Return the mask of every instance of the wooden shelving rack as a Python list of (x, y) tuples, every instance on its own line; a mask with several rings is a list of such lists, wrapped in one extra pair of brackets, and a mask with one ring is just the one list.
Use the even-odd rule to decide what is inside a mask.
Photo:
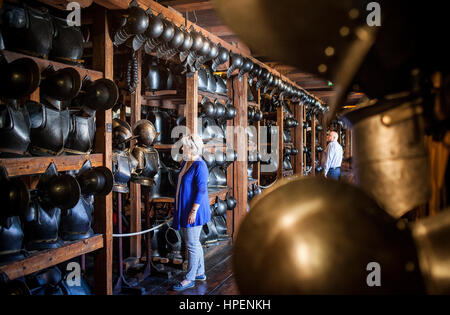
[[(111, 194), (105, 197), (96, 197), (94, 208), (95, 225), (94, 230), (96, 234), (90, 238), (73, 242), (64, 242), (62, 247), (43, 251), (32, 252), (25, 259), (1, 266), (0, 271), (11, 280), (24, 276), (61, 263), (79, 256), (95, 251), (97, 252), (95, 263), (95, 294), (111, 294), (112, 274), (112, 229)], [(32, 176), (44, 173), (52, 161), (59, 172), (80, 169), (86, 160), (90, 160), (93, 166), (105, 166), (111, 168), (111, 136), (107, 126), (111, 124), (111, 110), (103, 112), (98, 112), (96, 118), (95, 152), (91, 154), (79, 155), (67, 155), (42, 157), (0, 158), (0, 165), (6, 168), (9, 176)], [(30, 56), (15, 52), (4, 50), (0, 51), (9, 63), (20, 58), (30, 58), (36, 62), (41, 72), (50, 66), (57, 70), (68, 67), (76, 69), (83, 80), (88, 75), (92, 81), (106, 77), (112, 80), (112, 73), (107, 72), (107, 62), (102, 62), (107, 53), (107, 45), (100, 41), (101, 36), (104, 42), (108, 35), (106, 27), (101, 28), (101, 25), (96, 26), (102, 30), (94, 35), (93, 44), (95, 70), (83, 68), (49, 60)], [(39, 103), (39, 88), (28, 98)], [(103, 23), (106, 23), (106, 11), (103, 12)], [(102, 23), (102, 15), (98, 15), (98, 24)]]

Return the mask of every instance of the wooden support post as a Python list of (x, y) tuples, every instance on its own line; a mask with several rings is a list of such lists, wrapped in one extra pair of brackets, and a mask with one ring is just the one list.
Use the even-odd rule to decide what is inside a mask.
[[(261, 152), (261, 143), (260, 128), (261, 124), (259, 120), (255, 125), (257, 138), (256, 148), (257, 152)], [(253, 178), (257, 180), (257, 184), (259, 187), (260, 183), (260, 162), (258, 162), (253, 164)], [(256, 90), (257, 104), (257, 108), (260, 109), (260, 90)]]
[(246, 131), (247, 123), (247, 75), (245, 75), (240, 82), (237, 76), (233, 76), (233, 98), (237, 113), (234, 120), (235, 132), (235, 144), (238, 156), (237, 160), (234, 164), (234, 183), (233, 187), (234, 191), (234, 196), (237, 201), (237, 205), (234, 211), (234, 227), (233, 238), (236, 238), (236, 233), (242, 220), (246, 213), (247, 207), (248, 177), (247, 179), (248, 148), (248, 144)]
[(278, 137), (278, 165), (277, 174), (279, 180), (283, 177), (283, 165), (284, 143), (283, 139), (284, 125), (284, 114), (283, 107), (281, 106), (277, 108), (277, 115)]
[(194, 73), (188, 73), (186, 79), (186, 105), (185, 109), (186, 125), (191, 134), (198, 134), (198, 122), (197, 124), (198, 118), (198, 73), (197, 71)]
[(345, 137), (346, 141), (345, 142), (346, 146), (345, 147), (344, 158), (347, 159), (351, 157), (351, 131), (349, 127), (347, 127), (345, 131)]
[[(112, 192), (108, 196), (95, 198), (95, 209), (94, 213), (95, 221), (94, 232), (103, 234), (104, 244), (103, 248), (98, 251), (95, 260), (95, 294), (112, 294), (112, 257), (113, 243), (112, 236), (113, 228), (112, 199)], [(96, 18), (93, 27), (93, 66), (95, 70), (104, 72), (104, 77), (113, 80), (113, 48), (109, 33), (107, 14), (107, 9), (100, 7), (95, 7), (95, 14)], [(103, 154), (104, 167), (112, 168), (112, 138), (111, 134), (112, 124), (112, 113), (110, 109), (106, 111), (98, 111), (96, 115), (95, 151)]]
[[(137, 184), (130, 182), (130, 226), (131, 232), (140, 232), (142, 228), (141, 217), (142, 210), (141, 209), (141, 186)], [(137, 75), (139, 79), (136, 89), (131, 95), (131, 118), (130, 120), (132, 128), (141, 118), (141, 74), (142, 56), (141, 51), (136, 52), (138, 61), (138, 71)], [(132, 257), (141, 258), (141, 235), (137, 235), (130, 238), (130, 256)]]
[[(230, 237), (234, 237), (233, 236), (234, 227), (233, 229), (234, 218), (234, 210), (227, 210), (226, 218), (227, 220), (227, 233)], [(228, 128), (226, 135), (226, 142), (227, 150), (236, 150), (234, 143), (234, 132), (233, 128)], [(234, 163), (233, 163), (227, 167), (227, 186), (232, 187), (234, 180)], [(227, 80), (228, 98), (233, 101), (233, 85), (232, 80)], [(227, 123), (227, 127), (233, 127), (233, 121), (228, 119)], [(232, 192), (232, 193), (234, 197), (234, 192)]]
[[(303, 146), (301, 152), (303, 152), (303, 147), (307, 147), (307, 130), (305, 127), (303, 130)], [(303, 160), (304, 162), (303, 167), (303, 171), (306, 171), (307, 161), (307, 154), (305, 153), (303, 153)], [(307, 120), (306, 115), (306, 110), (304, 105), (302, 105), (302, 110), (303, 120), (306, 124)]]
[(312, 168), (311, 171), (311, 175), (315, 176), (315, 169), (316, 149), (316, 118), (314, 114), (311, 118), (311, 164)]
[(304, 158), (303, 149), (303, 105), (298, 105), (300, 106), (294, 106), (294, 112), (295, 118), (299, 123), (299, 124), (294, 130), (294, 145), (299, 151), (299, 152), (295, 157), (294, 169), (294, 173), (303, 176), (303, 156)]

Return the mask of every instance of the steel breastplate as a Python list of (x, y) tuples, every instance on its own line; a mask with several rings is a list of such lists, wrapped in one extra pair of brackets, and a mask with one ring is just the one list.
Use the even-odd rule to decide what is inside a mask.
[(202, 91), (208, 91), (208, 77), (205, 69), (202, 68), (198, 70), (198, 89)]
[(59, 234), (63, 240), (73, 241), (87, 238), (93, 235), (93, 231), (91, 228), (92, 217), (94, 209), (93, 206), (88, 197), (81, 196), (77, 204), (74, 208), (63, 211), (61, 215), (61, 221), (59, 229)]
[(32, 201), (24, 217), (25, 246), (27, 250), (40, 250), (60, 247), (61, 245), (58, 237), (58, 233), (61, 211), (59, 208), (49, 208), (48, 210), (44, 210), (37, 200)]
[(22, 251), (21, 252), (24, 235), (23, 231), (21, 227), (21, 222), (19, 216), (13, 216), (5, 219), (4, 222), (0, 222), (0, 264), (12, 262), (24, 258)]
[(129, 191), (127, 183), (128, 183), (131, 177), (131, 172), (129, 158), (128, 154), (123, 151), (113, 150), (112, 157), (112, 169), (114, 178), (114, 182), (113, 191), (117, 192), (126, 193)]
[(52, 24), (50, 14), (26, 6), (22, 9), (17, 7), (10, 10), (7, 14), (10, 12), (14, 12), (25, 17), (25, 23), (21, 23), (20, 25), (7, 25), (7, 32), (4, 32), (5, 41), (5, 45), (7, 49), (17, 50), (29, 54), (40, 57), (47, 58), (52, 47), (53, 26)]
[(55, 35), (52, 43), (51, 58), (62, 62), (76, 65), (82, 63), (83, 48), (83, 44), (84, 40), (81, 31), (78, 27), (72, 26), (68, 26), (65, 20), (55, 18), (53, 19), (55, 30)]
[(71, 115), (71, 129), (69, 133), (68, 138), (65, 145), (65, 152), (80, 154), (85, 153), (90, 153), (94, 143), (95, 132), (96, 128), (94, 118), (94, 116), (86, 117), (75, 115)]
[(222, 215), (220, 216), (213, 216), (211, 219), (212, 222), (215, 226), (218, 236), (219, 240), (224, 238), (227, 237), (227, 228), (226, 215)]
[(148, 114), (147, 119), (152, 122), (157, 132), (159, 133), (154, 142), (155, 143), (161, 143), (166, 144), (170, 143), (170, 137), (171, 133), (170, 124), (170, 115), (163, 111), (153, 110), (155, 111), (150, 111)]
[(30, 152), (34, 155), (58, 155), (62, 153), (64, 146), (69, 134), (70, 118), (69, 110), (62, 110), (60, 111), (38, 103), (28, 103), (28, 109), (30, 114), (31, 126), (31, 139)]
[(157, 174), (159, 165), (159, 156), (157, 151), (153, 148), (144, 147), (140, 146), (136, 146), (133, 150), (132, 154), (137, 161), (137, 165), (135, 173), (132, 174), (132, 180), (142, 185), (148, 186), (152, 186), (154, 183), (153, 177)]
[(226, 186), (227, 183), (226, 176), (225, 172), (223, 171), (221, 167), (215, 166), (217, 167), (212, 168), (212, 169), (209, 174), (208, 181), (208, 187), (215, 187), (222, 186)]
[(18, 154), (21, 155), (25, 154), (30, 143), (30, 119), (28, 113), (24, 107), (21, 107), (17, 110), (10, 106), (0, 106), (0, 153)]

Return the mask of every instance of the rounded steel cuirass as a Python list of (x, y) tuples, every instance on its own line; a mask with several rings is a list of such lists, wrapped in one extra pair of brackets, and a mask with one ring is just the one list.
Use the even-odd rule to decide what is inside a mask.
[(63, 240), (69, 241), (73, 241), (88, 238), (94, 234), (91, 225), (93, 212), (94, 210), (92, 197), (87, 197), (81, 196), (77, 204), (73, 208), (62, 211), (60, 225), (59, 230), (59, 234)]
[(126, 152), (117, 150), (113, 150), (112, 157), (112, 168), (114, 179), (113, 191), (123, 193), (129, 193), (128, 185), (127, 185), (131, 177), (131, 173), (129, 156)]
[(71, 126), (68, 138), (65, 144), (65, 151), (71, 153), (81, 154), (86, 153), (90, 153), (93, 147), (96, 128), (94, 116), (88, 117), (80, 116), (73, 114), (71, 117)]
[(2, 153), (7, 154), (25, 155), (31, 141), (30, 138), (30, 119), (27, 111), (22, 105), (18, 110), (8, 105), (0, 105), (0, 156)]
[(52, 47), (52, 37), (54, 32), (50, 14), (24, 5), (24, 8), (14, 7), (6, 9), (3, 19), (3, 24), (5, 27), (3, 34), (6, 49), (15, 50), (38, 57), (47, 58)]
[(356, 110), (347, 114), (346, 118), (353, 126), (353, 162), (357, 184), (376, 199), (391, 215), (397, 218), (416, 207), (427, 203), (430, 195), (428, 161), (424, 141), (424, 122), (421, 114), (422, 108), (416, 100), (411, 99), (395, 99), (388, 101), (382, 101), (378, 104)]
[(68, 26), (66, 20), (53, 17), (53, 24), (55, 28), (55, 34), (53, 38), (52, 49), (50, 53), (50, 57), (55, 60), (62, 62), (76, 65), (82, 63), (83, 49), (84, 40), (83, 36), (79, 27), (73, 26)]

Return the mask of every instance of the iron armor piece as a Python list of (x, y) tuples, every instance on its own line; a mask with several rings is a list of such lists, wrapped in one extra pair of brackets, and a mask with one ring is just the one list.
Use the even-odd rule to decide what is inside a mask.
[(54, 17), (53, 16), (52, 20), (54, 28), (54, 33), (52, 45), (52, 48), (50, 52), (50, 58), (65, 63), (76, 65), (82, 64), (83, 48), (84, 40), (83, 35), (80, 28), (76, 26), (68, 26), (66, 19), (62, 19)]
[(68, 241), (73, 241), (77, 240), (84, 239), (91, 237), (94, 233), (91, 227), (92, 219), (94, 210), (93, 203), (93, 196), (81, 196), (77, 204), (73, 208), (62, 211), (59, 230), (59, 234), (63, 240)]
[(41, 77), (39, 67), (35, 61), (30, 58), (23, 58), (17, 59), (10, 63), (7, 62), (3, 55), (0, 55), (0, 97), (8, 99), (17, 99), (23, 96), (29, 95), (36, 90), (40, 83)]
[[(240, 294), (385, 294), (424, 293), (424, 287), (418, 267), (417, 254), (414, 242), (407, 228), (400, 229), (396, 221), (381, 209), (377, 203), (356, 187), (340, 182), (318, 178), (299, 178), (281, 181), (251, 202), (251, 210), (242, 223), (237, 237), (233, 255), (233, 268)], [(383, 286), (368, 286), (367, 279), (371, 262), (377, 262), (382, 269)], [(267, 264), (276, 264), (277, 268), (267, 269)], [(273, 209), (278, 209), (277, 215), (274, 216)], [(255, 252), (255, 248), (261, 249)]]
[(242, 67), (241, 67), (239, 72), (238, 75), (239, 81), (241, 81), (243, 76), (247, 73), (248, 73), (252, 70), (254, 65), (252, 61), (248, 58), (244, 58)]
[(69, 103), (80, 92), (81, 86), (81, 77), (76, 69), (68, 67), (55, 71), (51, 66), (42, 73), (44, 78), (40, 86), (42, 94), (42, 102), (47, 103), (60, 110), (64, 109), (65, 105)]
[(225, 79), (224, 79), (218, 75), (214, 75), (216, 82), (216, 88), (215, 93), (218, 94), (227, 95), (228, 91), (228, 90)]
[(6, 7), (2, 18), (4, 42), (6, 49), (13, 50), (38, 57), (44, 58), (48, 58), (50, 50), (52, 47), (52, 39), (54, 32), (52, 21), (49, 13), (32, 8), (24, 4), (23, 8), (17, 7)]
[[(164, 27), (162, 22), (161, 15), (155, 16), (152, 12), (150, 8), (146, 12), (149, 19), (149, 23), (147, 28), (145, 32), (140, 34), (136, 34), (133, 39), (132, 46), (135, 51), (139, 50), (144, 44), (148, 41), (155, 41), (159, 38), (163, 31)], [(148, 48), (143, 48), (147, 52)]]
[(111, 171), (106, 167), (101, 166), (92, 168), (90, 161), (87, 161), (76, 177), (77, 180), (80, 186), (81, 192), (84, 195), (93, 195), (106, 196), (111, 192), (113, 184), (113, 175)]
[(132, 174), (131, 180), (136, 183), (146, 186), (150, 186), (154, 185), (154, 176), (157, 174), (159, 166), (159, 155), (156, 149), (152, 147), (135, 146), (132, 152), (133, 157), (137, 160), (137, 165), (135, 170)]
[(175, 32), (175, 25), (173, 22), (163, 19), (164, 30), (159, 39), (159, 44), (156, 48), (157, 57), (160, 58), (164, 55), (163, 54), (169, 49), (168, 43), (174, 38)]
[(202, 117), (204, 117), (215, 118), (216, 116), (217, 107), (206, 97), (204, 97), (201, 102), (200, 107), (200, 113)]
[(104, 111), (113, 108), (117, 101), (119, 96), (119, 91), (117, 86), (113, 81), (109, 79), (102, 78), (94, 81), (88, 80), (83, 81), (83, 89), (85, 90), (82, 98), (83, 100), (83, 108), (85, 112), (91, 115), (95, 115), (95, 111)]
[(235, 118), (234, 117), (236, 116), (236, 109), (233, 104), (232, 104), (230, 100), (227, 100), (226, 105), (226, 111), (225, 116), (226, 120), (230, 120)]
[(40, 176), (37, 188), (39, 200), (43, 207), (47, 209), (54, 207), (65, 209), (73, 208), (78, 202), (81, 192), (80, 187), (76, 179), (72, 176), (66, 174), (60, 175), (57, 172), (55, 164), (52, 162), (44, 174)]
[(165, 238), (168, 250), (167, 257), (170, 260), (175, 264), (182, 264), (183, 262), (183, 256), (181, 255), (182, 243), (182, 239), (180, 233), (176, 230), (170, 227), (165, 231)]
[(198, 55), (201, 55), (200, 52), (202, 50), (204, 43), (205, 39), (202, 34), (198, 32), (194, 29), (192, 25), (191, 26), (189, 30), (189, 31), (193, 39), (193, 43), (191, 49), (187, 52), (184, 53), (180, 55), (180, 59), (184, 59), (184, 63), (183, 66), (185, 69), (187, 72), (189, 67), (189, 71), (193, 73), (197, 70), (194, 66), (194, 63)]
[(208, 187), (226, 187), (227, 183), (227, 180), (225, 172), (222, 167), (218, 166), (214, 166), (211, 170), (209, 174), (208, 181)]
[(216, 83), (215, 78), (210, 68), (206, 67), (207, 79), (207, 92), (214, 94), (216, 90)]
[(29, 149), (30, 153), (34, 155), (58, 155), (62, 153), (67, 139), (69, 135), (70, 125), (70, 117), (69, 110), (58, 110), (36, 102), (28, 101), (25, 105), (29, 113), (31, 130), (30, 136), (31, 142)]
[(160, 89), (161, 82), (161, 78), (159, 69), (158, 64), (156, 59), (152, 59), (148, 67), (148, 71), (146, 77), (145, 75), (147, 88), (150, 91), (156, 91)]
[(127, 185), (131, 177), (132, 168), (131, 167), (131, 154), (127, 152), (115, 149), (113, 149), (112, 156), (112, 168), (114, 179), (113, 191), (123, 193), (129, 193), (128, 185)]
[(31, 142), (30, 137), (30, 118), (26, 109), (22, 106), (16, 109), (16, 106), (6, 105), (0, 105), (0, 155), (9, 156), (25, 155)]
[(26, 253), (22, 250), (22, 245), (24, 236), (19, 216), (27, 209), (30, 197), (29, 194), (28, 189), (23, 181), (19, 178), (8, 178), (6, 169), (2, 167), (0, 170), (0, 201), (2, 205), (2, 210), (0, 214), (0, 264), (7, 263), (22, 259)]
[(147, 29), (149, 25), (149, 18), (145, 11), (139, 7), (138, 2), (133, 0), (129, 7), (124, 15), (122, 15), (121, 25), (114, 35), (114, 40), (113, 42), (116, 47), (126, 42), (131, 36), (144, 33)]
[(68, 153), (81, 154), (86, 154), (90, 153), (93, 147), (96, 128), (95, 120), (95, 116), (86, 117), (75, 113), (70, 116), (70, 128), (67, 140), (64, 146), (64, 151)]
[(32, 199), (27, 210), (23, 215), (23, 219), (25, 239), (25, 248), (28, 250), (42, 250), (60, 247), (62, 244), (58, 235), (61, 212), (61, 209), (53, 206), (49, 206), (44, 209), (37, 196), (32, 198)]
[(230, 78), (234, 70), (241, 68), (243, 66), (244, 58), (239, 54), (235, 54), (237, 53), (230, 52), (230, 66), (228, 70), (227, 71), (227, 78)]
[(18, 215), (14, 216), (6, 217), (0, 217), (0, 265), (9, 263), (20, 260), (24, 258), (26, 253), (22, 250), (24, 235), (22, 228), (22, 224)]
[(237, 203), (235, 198), (228, 192), (227, 191), (226, 197), (227, 209), (229, 210), (233, 210), (236, 206)]
[(124, 151), (129, 145), (129, 141), (131, 140), (132, 136), (131, 126), (125, 121), (117, 118), (114, 118), (112, 124), (112, 147), (117, 150)]
[(252, 69), (249, 74), (248, 81), (248, 85), (251, 86), (253, 85), (253, 82), (254, 78), (258, 78), (261, 74), (262, 69), (258, 64), (254, 64)]
[(202, 68), (198, 70), (198, 89), (201, 91), (208, 91), (208, 75), (205, 69), (203, 68)]
[(401, 97), (380, 100), (377, 104), (349, 112), (345, 117), (353, 127), (354, 156), (352, 161), (356, 170), (355, 177), (360, 187), (375, 198), (393, 217), (398, 218), (415, 207), (427, 203), (430, 195), (430, 186), (423, 183), (428, 183), (429, 179), (427, 164), (427, 155), (423, 139), (424, 135), (424, 121), (422, 115), (421, 99), (409, 95)]
[(137, 144), (141, 146), (145, 146), (148, 147), (152, 146), (158, 135), (154, 126), (151, 122), (145, 119), (144, 119), (137, 121), (133, 128), (133, 134), (134, 136), (137, 140)]
[(156, 107), (152, 107), (154, 108), (150, 111), (149, 111), (147, 115), (147, 119), (154, 125), (155, 129), (158, 134), (154, 142), (156, 144), (169, 144), (171, 139), (171, 127), (170, 123), (171, 119), (170, 115), (165, 111), (161, 110)]
[(218, 55), (213, 60), (212, 65), (211, 67), (213, 71), (217, 71), (217, 67), (222, 64), (223, 64), (228, 61), (229, 57), (229, 51), (225, 48), (219, 43), (218, 48)]

